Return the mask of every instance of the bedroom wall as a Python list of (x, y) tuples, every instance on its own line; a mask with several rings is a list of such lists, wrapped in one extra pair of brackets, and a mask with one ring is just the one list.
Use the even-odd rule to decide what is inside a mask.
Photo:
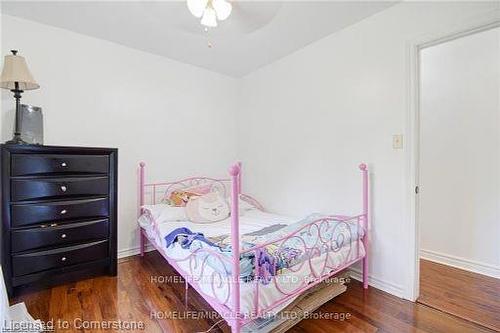
[(425, 49), (421, 53), (421, 184), (420, 208), (421, 234), (421, 253), (424, 258), (494, 276), (500, 278), (500, 185), (500, 134), (500, 28), (496, 28)]
[[(61, 29), (5, 15), (2, 22), (2, 56), (15, 47), (25, 57), (34, 76), (41, 86), (39, 90), (25, 92), (23, 102), (43, 107), (45, 126), (45, 144), (118, 147), (119, 151), (119, 190), (118, 194), (119, 226), (118, 244), (119, 256), (134, 253), (138, 246), (136, 227), (136, 164), (142, 160), (148, 164), (147, 179), (160, 181), (167, 176), (174, 179), (199, 173), (200, 169), (210, 175), (225, 176), (229, 165), (235, 159), (235, 121), (236, 83), (234, 79), (189, 65)], [(2, 142), (12, 136), (13, 98), (9, 93), (2, 92)]]
[[(409, 66), (408, 48), (410, 43), (428, 36), (455, 31), (457, 25), (499, 10), (499, 3), (412, 2), (399, 4), (321, 40), (243, 78), (240, 87), (239, 137), (238, 150), (244, 165), (244, 189), (258, 197), (272, 210), (300, 215), (313, 211), (357, 213), (361, 208), (361, 181), (357, 165), (363, 161), (369, 164), (371, 175), (371, 215), (372, 219), (370, 252), (371, 284), (396, 295), (411, 298), (413, 289), (412, 259), (408, 256), (411, 236), (407, 197), (412, 189), (408, 184), (408, 148), (405, 144), (408, 137), (407, 121), (409, 98), (408, 88)], [(404, 149), (393, 149), (392, 140), (394, 134), (404, 134), (403, 143)]]

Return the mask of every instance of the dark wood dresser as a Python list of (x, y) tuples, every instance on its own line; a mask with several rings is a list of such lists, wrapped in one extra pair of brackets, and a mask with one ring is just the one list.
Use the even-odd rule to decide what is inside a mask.
[(117, 265), (117, 149), (21, 145), (5, 145), (1, 146), (1, 248), (2, 268), (8, 292), (11, 297), (19, 287), (26, 286), (44, 287), (102, 274), (116, 275)]

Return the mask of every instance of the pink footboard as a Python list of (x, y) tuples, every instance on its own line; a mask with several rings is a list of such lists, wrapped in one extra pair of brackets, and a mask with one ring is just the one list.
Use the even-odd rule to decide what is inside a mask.
[[(199, 249), (182, 258), (173, 259), (166, 254), (166, 250), (156, 240), (151, 238), (140, 228), (140, 237), (141, 255), (144, 254), (145, 241), (148, 237), (151, 243), (179, 273), (190, 284), (230, 325), (233, 333), (241, 331), (242, 327), (257, 317), (265, 316), (281, 305), (285, 304), (304, 292), (357, 262), (362, 260), (363, 272), (363, 287), (368, 288), (368, 171), (365, 164), (361, 164), (363, 189), (362, 194), (363, 210), (361, 214), (354, 216), (346, 216), (334, 215), (317, 219), (278, 239), (243, 250), (240, 246), (238, 197), (251, 202), (258, 207), (263, 208), (254, 198), (241, 196), (241, 162), (234, 165), (229, 169), (230, 179), (218, 179), (202, 177), (189, 178), (181, 181), (145, 184), (144, 179), (145, 164), (141, 162), (139, 166), (139, 205), (138, 214), (142, 214), (142, 207), (145, 203), (145, 196), (150, 195), (150, 203), (156, 204), (171, 191), (201, 184), (208, 184), (220, 192), (230, 190), (231, 200), (231, 238), (232, 252), (231, 256), (225, 256), (208, 248)], [(301, 271), (302, 280), (291, 287), (277, 274), (271, 274), (258, 259), (269, 248), (279, 251), (288, 248), (292, 241), (295, 247), (299, 244), (304, 259), (292, 266), (286, 268), (287, 274), (292, 274)], [(254, 262), (254, 279), (250, 282), (240, 281), (240, 255), (253, 254)], [(243, 283), (251, 283), (253, 290), (253, 303), (251, 313), (242, 313), (240, 289)], [(271, 304), (261, 304), (259, 294), (261, 288), (271, 282), (280, 295)], [(215, 270), (209, 268), (209, 261), (212, 266), (216, 263), (220, 266), (231, 267), (231, 275), (227, 276)], [(312, 236), (315, 241), (311, 244), (304, 239), (304, 235)], [(205, 281), (196, 280), (200, 275)], [(159, 227), (154, 223), (153, 228)]]

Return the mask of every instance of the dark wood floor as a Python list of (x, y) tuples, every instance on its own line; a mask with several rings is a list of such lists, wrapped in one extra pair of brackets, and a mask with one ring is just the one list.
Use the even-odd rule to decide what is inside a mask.
[[(134, 257), (120, 263), (117, 277), (100, 277), (41, 291), (28, 293), (17, 297), (14, 301), (25, 301), (29, 310), (35, 318), (46, 320), (54, 319), (70, 323), (70, 328), (74, 328), (75, 318), (80, 318), (87, 321), (107, 321), (111, 320), (142, 321), (145, 326), (144, 332), (203, 332), (217, 322), (218, 318), (190, 318), (164, 319), (152, 318), (151, 313), (164, 314), (176, 311), (186, 317), (192, 312), (197, 313), (201, 310), (205, 315), (212, 311), (206, 302), (190, 288), (187, 307), (184, 303), (184, 283), (161, 283), (150, 279), (176, 275), (173, 269), (155, 252), (150, 252), (144, 258)], [(350, 314), (350, 318), (343, 321), (332, 319), (306, 319), (289, 331), (294, 333), (305, 332), (416, 332), (443, 333), (492, 332), (474, 324), (423, 305), (405, 301), (373, 288), (364, 291), (360, 283), (352, 280), (347, 291), (317, 310), (317, 315), (321, 315)], [(58, 332), (97, 332), (106, 330), (91, 329), (59, 329)], [(210, 332), (229, 332), (227, 325), (223, 323)]]
[(500, 332), (500, 280), (493, 278), (444, 265), (425, 260), (420, 260), (420, 296), (418, 302), (437, 309), (480, 324)]

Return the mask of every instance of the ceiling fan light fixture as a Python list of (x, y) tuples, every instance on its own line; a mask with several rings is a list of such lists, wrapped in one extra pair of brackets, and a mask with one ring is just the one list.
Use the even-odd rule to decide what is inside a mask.
[(198, 18), (200, 18), (203, 16), (208, 4), (208, 0), (187, 0), (187, 4), (188, 8), (192, 15)]
[(225, 0), (212, 0), (212, 4), (213, 8), (215, 11), (218, 19), (222, 21), (223, 20), (227, 19), (230, 15), (232, 10), (232, 5), (228, 2)]
[(207, 27), (217, 27), (217, 19), (215, 10), (209, 6), (209, 7), (206, 8), (204, 12), (201, 20), (201, 24)]

